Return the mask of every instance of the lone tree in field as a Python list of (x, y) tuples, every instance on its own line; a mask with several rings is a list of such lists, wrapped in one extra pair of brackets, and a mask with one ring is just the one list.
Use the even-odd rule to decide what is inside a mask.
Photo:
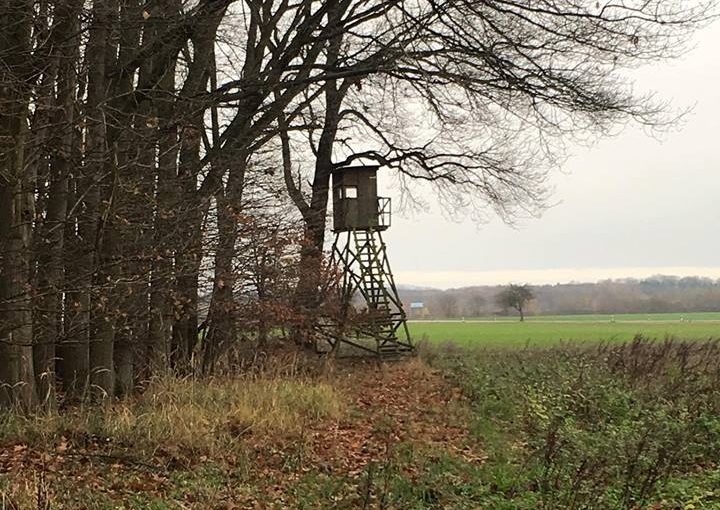
[(518, 311), (520, 315), (520, 322), (524, 321), (524, 314), (527, 304), (535, 297), (530, 285), (520, 285), (510, 284), (508, 287), (497, 294), (496, 299), (497, 304), (505, 309), (512, 308)]

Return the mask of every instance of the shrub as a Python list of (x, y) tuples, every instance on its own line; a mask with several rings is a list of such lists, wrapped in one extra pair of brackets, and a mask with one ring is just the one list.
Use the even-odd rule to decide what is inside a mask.
[(720, 367), (717, 342), (689, 343), (673, 341), (655, 342), (639, 337), (630, 343), (587, 347), (570, 344), (551, 349), (527, 349), (519, 351), (466, 350), (462, 355), (442, 355), (434, 361), (447, 368), (472, 401), (476, 417), (475, 432), (490, 454), (487, 476), (497, 478), (496, 486), (507, 486), (508, 472), (515, 491), (505, 491), (503, 499), (520, 500), (539, 497), (543, 508), (639, 508), (660, 500), (667, 481), (696, 475), (698, 471), (712, 472), (720, 450)]

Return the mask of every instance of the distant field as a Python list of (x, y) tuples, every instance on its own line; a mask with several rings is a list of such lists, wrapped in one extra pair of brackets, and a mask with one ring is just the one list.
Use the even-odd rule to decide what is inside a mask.
[[(577, 321), (606, 322), (619, 321), (623, 322), (628, 321), (636, 322), (641, 321), (672, 322), (695, 321), (715, 321), (720, 322), (720, 312), (696, 312), (694, 313), (665, 313), (643, 314), (617, 314), (613, 315), (607, 314), (569, 315), (541, 316), (536, 316), (526, 317), (527, 321), (539, 322), (550, 321), (566, 321), (570, 322)], [(513, 320), (517, 320), (515, 317), (506, 319)]]
[(720, 313), (670, 313), (662, 314), (584, 315), (562, 316), (546, 316), (528, 317), (524, 323), (519, 322), (517, 318), (487, 319), (469, 319), (465, 321), (411, 321), (409, 325), (411, 333), (416, 341), (424, 338), (434, 342), (450, 341), (462, 344), (523, 346), (528, 343), (538, 345), (556, 343), (563, 341), (628, 341), (638, 334), (653, 338), (661, 339), (671, 336), (681, 339), (697, 339), (720, 338)]

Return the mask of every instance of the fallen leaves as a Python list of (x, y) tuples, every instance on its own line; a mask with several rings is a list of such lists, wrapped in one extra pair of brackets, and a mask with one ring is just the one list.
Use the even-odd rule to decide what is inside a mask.
[[(111, 500), (124, 501), (141, 493), (143, 497), (170, 500), (185, 508), (215, 508), (238, 509), (281, 508), (287, 505), (292, 493), (292, 486), (305, 476), (316, 473), (320, 476), (338, 476), (346, 480), (360, 480), (371, 466), (384, 461), (401, 444), (424, 448), (433, 447), (471, 463), (483, 463), (485, 458), (468, 435), (461, 393), (437, 373), (416, 359), (381, 367), (371, 364), (338, 365), (328, 381), (337, 389), (348, 404), (341, 418), (309, 420), (299, 433), (285, 437), (274, 437), (254, 432), (250, 424), (239, 421), (228, 422), (235, 440), (246, 448), (248, 458), (240, 460), (234, 452), (184, 452), (168, 444), (157, 448), (151, 458), (135, 459), (131, 445), (120, 445), (111, 440), (83, 439), (82, 435), (62, 435), (51, 446), (44, 448), (22, 443), (0, 447), (0, 474), (6, 474), (10, 484), (36, 473), (46, 473), (49, 485), (58, 484), (75, 487)], [(179, 481), (176, 475), (184, 474), (198, 477), (189, 481)], [(220, 473), (202, 474), (206, 467), (216, 469)], [(72, 498), (73, 494), (58, 493), (55, 498)], [(413, 468), (408, 467), (408, 475), (414, 477)]]

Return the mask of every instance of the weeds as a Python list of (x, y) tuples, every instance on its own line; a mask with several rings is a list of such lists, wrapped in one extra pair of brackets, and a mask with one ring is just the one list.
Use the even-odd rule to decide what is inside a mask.
[(720, 450), (720, 367), (717, 342), (687, 343), (674, 341), (652, 342), (637, 336), (632, 343), (585, 347), (569, 344), (553, 349), (527, 349), (510, 352), (467, 351), (461, 356), (436, 354), (435, 363), (447, 368), (472, 400), (476, 418), (475, 431), (491, 457), (483, 476), (502, 494), (500, 500), (519, 505), (524, 501), (538, 499), (543, 508), (571, 509), (580, 508), (642, 508), (667, 498), (667, 482), (714, 471)]
[[(299, 364), (272, 369), (268, 359), (264, 369), (240, 378), (220, 378), (200, 381), (166, 379), (150, 382), (141, 396), (104, 407), (85, 406), (35, 417), (7, 415), (0, 419), (0, 466), (0, 509), (220, 508), (413, 510), (430, 509), (459, 510), (602, 509), (655, 510), (720, 508), (720, 381), (719, 344), (711, 342), (684, 343), (670, 339), (654, 343), (639, 337), (630, 343), (587, 346), (564, 344), (554, 348), (509, 350), (421, 347), (423, 359), (375, 370), (370, 366), (340, 366), (321, 379), (306, 378)], [(16, 453), (22, 470), (8, 471)], [(133, 459), (120, 458), (119, 453), (133, 454)], [(35, 464), (22, 463), (34, 455)]]

